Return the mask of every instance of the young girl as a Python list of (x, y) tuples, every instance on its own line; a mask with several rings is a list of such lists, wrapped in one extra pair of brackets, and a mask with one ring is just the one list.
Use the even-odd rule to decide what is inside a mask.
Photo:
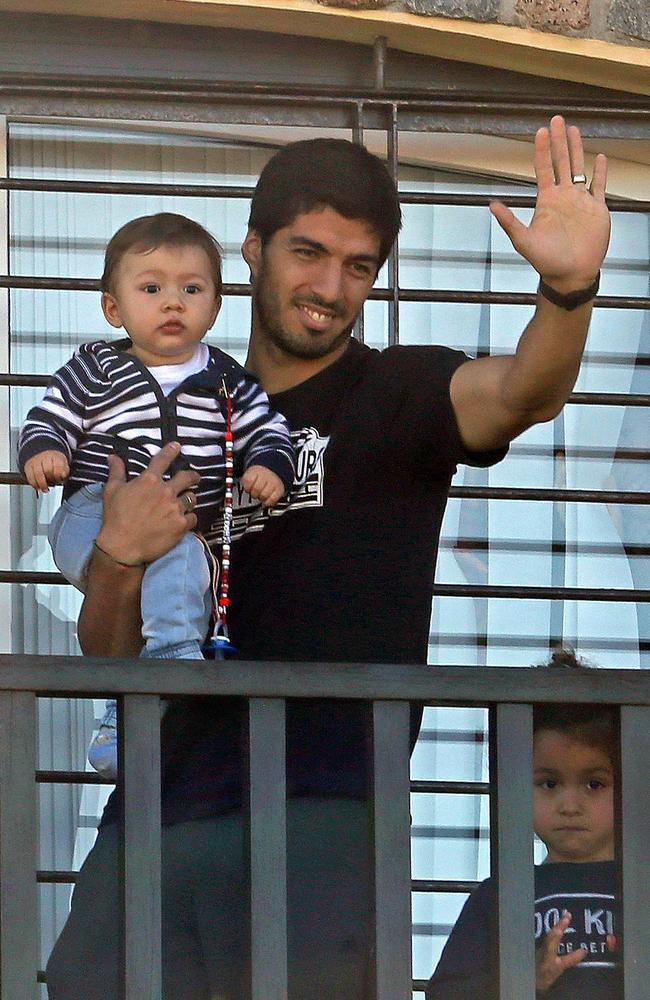
[[(619, 915), (616, 898), (616, 873), (614, 859), (614, 789), (618, 750), (617, 710), (602, 705), (538, 705), (534, 711), (533, 777), (534, 783), (534, 829), (548, 851), (544, 863), (535, 867), (535, 899), (534, 930), (537, 948), (536, 971), (536, 994), (552, 1000), (618, 1000), (622, 995), (622, 983), (614, 952)], [(495, 919), (496, 885), (491, 878), (482, 883), (467, 901), (453, 929), (426, 992), (427, 1000), (499, 1000), (498, 978), (494, 960), (497, 954)], [(585, 668), (569, 650), (556, 652), (550, 665)]]

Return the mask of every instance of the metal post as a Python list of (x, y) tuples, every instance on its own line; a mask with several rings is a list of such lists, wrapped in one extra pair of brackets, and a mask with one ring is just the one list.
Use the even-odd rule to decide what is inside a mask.
[(650, 923), (647, 916), (650, 879), (650, 857), (648, 851), (648, 816), (650, 812), (650, 793), (647, 770), (650, 757), (650, 706), (621, 707), (622, 891), (623, 899), (623, 932), (622, 936), (625, 998), (631, 1000), (647, 996), (650, 979)]
[(376, 1000), (410, 1000), (412, 991), (411, 947), (410, 848), (409, 737), (410, 712), (408, 702), (376, 701), (373, 706), (374, 736), (374, 805), (375, 873), (376, 965)]
[(249, 781), (252, 985), (252, 1000), (288, 1000), (287, 941), (287, 892), (285, 702), (279, 699), (251, 699), (249, 709), (249, 754), (250, 772)]
[(162, 1000), (161, 949), (161, 891), (160, 700), (157, 695), (128, 695), (123, 698), (122, 723), (120, 727), (120, 742), (124, 814), (124, 870), (125, 1000)]
[(373, 58), (375, 81), (374, 85), (376, 91), (383, 91), (385, 88), (385, 74), (387, 51), (387, 38), (384, 36), (378, 36), (375, 40), (373, 48)]
[(498, 922), (500, 997), (521, 1000), (535, 1000), (535, 967), (533, 925), (534, 901), (533, 833), (532, 790), (533, 786), (532, 743), (532, 706), (518, 704), (499, 704), (490, 714), (491, 763), (496, 757), (496, 775), (491, 771), (490, 782), (496, 789), (491, 836), (492, 858), (492, 874), (498, 881)]
[(38, 863), (38, 810), (35, 778), (36, 766), (36, 697), (32, 692), (0, 692), (0, 887), (0, 980), (3, 1000), (33, 1000), (38, 995), (36, 977), (39, 953), (39, 928), (36, 874)]
[[(390, 252), (388, 259), (388, 270), (389, 286), (392, 292), (392, 296), (388, 304), (389, 316), (388, 343), (391, 346), (399, 343), (399, 237), (397, 237)], [(398, 118), (398, 108), (394, 102), (391, 106), (391, 117), (390, 128), (388, 132), (388, 158), (390, 171), (397, 188), (399, 184)]]

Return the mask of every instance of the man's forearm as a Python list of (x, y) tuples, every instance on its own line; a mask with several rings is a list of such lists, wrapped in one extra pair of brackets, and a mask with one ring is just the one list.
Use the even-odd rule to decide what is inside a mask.
[(529, 424), (551, 419), (559, 413), (573, 388), (577, 377), (587, 336), (593, 303), (589, 302), (572, 312), (567, 312), (547, 302), (540, 294), (535, 315), (522, 335), (511, 363), (509, 374), (502, 382), (502, 405), (514, 414), (521, 413)]
[(137, 656), (142, 646), (140, 604), (140, 591), (144, 567), (128, 567), (117, 564), (95, 549), (89, 568), (87, 588), (78, 623), (78, 639), (84, 654), (98, 656)]

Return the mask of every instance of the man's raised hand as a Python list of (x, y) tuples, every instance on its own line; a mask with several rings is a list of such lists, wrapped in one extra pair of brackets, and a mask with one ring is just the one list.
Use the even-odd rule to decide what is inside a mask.
[(585, 175), (584, 151), (579, 129), (574, 126), (567, 127), (562, 116), (552, 117), (549, 127), (539, 129), (536, 135), (534, 163), (538, 189), (534, 214), (528, 227), (519, 221), (510, 209), (500, 202), (493, 202), (490, 207), (492, 213), (509, 237), (514, 247), (554, 289), (563, 294), (588, 287), (598, 274), (609, 243), (610, 221), (605, 199), (607, 160), (603, 154), (597, 154), (590, 187), (586, 182), (574, 182), (574, 178)]

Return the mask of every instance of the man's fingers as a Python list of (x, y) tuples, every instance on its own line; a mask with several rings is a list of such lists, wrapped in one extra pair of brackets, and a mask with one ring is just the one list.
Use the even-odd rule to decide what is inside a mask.
[[(168, 482), (168, 484), (176, 496), (180, 496), (184, 492), (192, 491), (199, 483), (201, 478), (199, 474), (193, 470), (182, 470), (174, 475)], [(148, 470), (151, 471), (151, 465)]]
[(553, 186), (555, 182), (555, 174), (551, 154), (550, 134), (548, 128), (544, 127), (539, 129), (536, 134), (534, 144), (535, 149), (534, 158), (534, 169), (537, 183), (539, 191)]
[(520, 247), (523, 239), (527, 232), (527, 228), (514, 214), (507, 206), (500, 202), (496, 201), (490, 203), (489, 208), (491, 213), (508, 236), (516, 250)]
[(604, 202), (607, 177), (607, 158), (605, 154), (599, 153), (595, 159), (592, 179), (590, 190), (593, 196), (598, 200)]
[(556, 115), (550, 121), (550, 147), (556, 182), (560, 184), (571, 183), (572, 174), (566, 125), (562, 116)]
[(123, 460), (117, 454), (111, 454), (108, 458), (108, 466), (109, 472), (107, 481), (107, 485), (123, 482), (126, 482), (126, 472)]
[(150, 460), (148, 467), (148, 471), (161, 478), (166, 473), (173, 462), (180, 452), (180, 444), (177, 442), (172, 442), (163, 446), (159, 452)]
[(585, 175), (585, 161), (582, 140), (579, 129), (576, 126), (572, 125), (567, 127), (567, 138), (570, 158), (571, 170), (571, 181), (575, 175)]

